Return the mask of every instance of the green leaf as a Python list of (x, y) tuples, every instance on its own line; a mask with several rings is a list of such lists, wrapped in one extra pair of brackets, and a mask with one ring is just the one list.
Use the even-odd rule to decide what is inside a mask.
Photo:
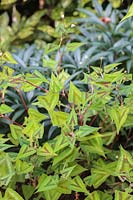
[(65, 84), (65, 80), (66, 82), (70, 76), (68, 73), (63, 70), (59, 73), (58, 77), (59, 79), (59, 80), (63, 86)]
[(94, 193), (89, 194), (87, 198), (84, 200), (101, 200), (99, 195), (97, 191), (92, 192)]
[(62, 194), (71, 194), (71, 190), (69, 189), (69, 185), (71, 180), (72, 179), (68, 178), (61, 177), (58, 183), (57, 191), (61, 193)]
[(0, 142), (0, 152), (4, 151), (10, 148), (14, 147), (14, 145), (6, 144), (1, 144)]
[(25, 81), (22, 83), (21, 90), (25, 91), (23, 92), (28, 92), (32, 90), (33, 90), (39, 86), (44, 82), (46, 82), (46, 79), (41, 79), (43, 78), (38, 77), (34, 74), (29, 74), (27, 73), (25, 77)]
[(114, 8), (116, 8), (120, 7), (120, 6), (122, 2), (122, 0), (110, 0), (112, 4), (113, 9)]
[(30, 198), (33, 194), (35, 190), (33, 186), (29, 185), (24, 185), (23, 183), (22, 188), (22, 189), (25, 200), (29, 200)]
[(79, 90), (71, 81), (70, 83), (69, 93), (68, 100), (69, 102), (79, 106), (79, 105), (84, 104), (85, 99), (84, 98), (84, 93)]
[(54, 139), (57, 141), (54, 141), (55, 146), (54, 147), (54, 151), (57, 152), (64, 149), (66, 147), (70, 145), (69, 142), (68, 137), (67, 137), (63, 134), (61, 134)]
[(95, 163), (94, 167), (91, 168), (91, 176), (86, 177), (85, 180), (85, 181), (88, 186), (92, 186), (92, 184), (94, 188), (98, 188), (101, 184), (105, 182), (107, 178), (111, 175), (115, 175), (114, 176), (116, 175), (115, 170), (117, 162), (115, 162), (107, 163), (103, 161), (100, 159), (96, 162)]
[(57, 154), (59, 155), (55, 157), (53, 161), (53, 166), (59, 164), (61, 161), (62, 163), (64, 159), (64, 162), (66, 158), (70, 156), (73, 152), (73, 148), (66, 148), (66, 149), (59, 153)]
[(45, 60), (47, 59), (44, 60), (43, 58), (43, 66), (45, 67), (49, 67), (53, 69), (56, 67), (58, 63), (57, 62), (57, 61), (51, 59)]
[(73, 43), (68, 43), (66, 46), (67, 51), (74, 51), (81, 46), (85, 44), (84, 43), (72, 42)]
[(45, 10), (40, 10), (42, 11), (38, 11), (36, 12), (31, 16), (26, 19), (24, 17), (23, 20), (24, 24), (23, 25), (23, 29), (20, 29), (19, 33), (18, 31), (18, 36), (20, 39), (24, 39), (28, 37), (34, 33), (34, 29), (36, 25), (40, 22), (40, 18), (45, 14)]
[(73, 169), (75, 172), (75, 169), (76, 165), (70, 167), (68, 167), (64, 169), (65, 168), (62, 169), (60, 173), (61, 173), (63, 178), (66, 179), (71, 176)]
[(121, 22), (126, 19), (133, 16), (133, 2), (129, 9), (127, 14), (122, 18)]
[(77, 113), (76, 113), (74, 108), (73, 107), (69, 115), (68, 122), (66, 123), (70, 124), (68, 125), (73, 127), (77, 125), (78, 125), (78, 120)]
[(50, 83), (50, 87), (49, 91), (54, 93), (58, 93), (62, 90), (60, 89), (63, 89), (63, 83), (62, 85), (61, 80), (60, 82), (58, 77), (57, 77), (53, 74), (52, 74)]
[(5, 138), (5, 135), (4, 134), (0, 134), (0, 144), (3, 144), (7, 142), (8, 140), (9, 142), (9, 138)]
[(33, 121), (31, 121), (27, 123), (26, 127), (23, 128), (22, 133), (31, 139), (31, 143), (33, 139), (35, 139), (42, 138), (44, 131), (44, 125), (42, 124), (37, 123)]
[(113, 198), (111, 194), (110, 196), (107, 192), (105, 193), (101, 191), (95, 191), (91, 193), (90, 193), (87, 198), (84, 199), (87, 200), (112, 200)]
[(115, 199), (113, 200), (133, 200), (133, 196), (127, 193), (128, 192), (124, 192), (116, 190), (115, 191)]
[(36, 150), (31, 147), (27, 146), (29, 145), (23, 144), (19, 151), (18, 156), (17, 154), (17, 159), (23, 159), (29, 157), (37, 152), (36, 151)]
[(61, 127), (65, 125), (68, 119), (69, 115), (70, 114), (60, 111), (52, 111), (50, 110), (49, 112), (53, 126), (56, 126)]
[(25, 27), (31, 27), (35, 26), (40, 22), (40, 18), (44, 15), (46, 11), (44, 10), (41, 10), (37, 11), (31, 16), (26, 20)]
[(16, 161), (16, 170), (17, 174), (26, 174), (33, 171), (34, 166), (30, 163), (23, 161), (19, 160), (18, 158)]
[(49, 83), (49, 81), (38, 71), (36, 70), (35, 69), (34, 74), (42, 80), (42, 82), (43, 82), (46, 83), (44, 82)]
[(46, 55), (50, 53), (59, 49), (59, 45), (51, 43), (49, 43), (45, 45), (44, 54)]
[(1, 14), (1, 15), (0, 21), (1, 27), (7, 27), (9, 23), (9, 17), (7, 12), (3, 12), (5, 13)]
[(119, 83), (120, 82), (121, 83), (125, 76), (125, 74), (120, 71), (116, 71), (116, 72), (105, 74), (104, 75), (104, 81), (106, 82), (115, 83), (115, 82)]
[(39, 180), (39, 182), (37, 188), (38, 189), (37, 192), (44, 192), (50, 190), (50, 191), (56, 189), (58, 184), (59, 180), (58, 176), (54, 175), (56, 176), (48, 176), (45, 174), (41, 175), (41, 176)]
[(24, 200), (17, 192), (10, 188), (7, 188), (7, 189), (5, 193), (4, 200)]
[(54, 200), (58, 200), (61, 195), (60, 191), (59, 193), (57, 189), (55, 190), (54, 188), (53, 190), (47, 191), (44, 192), (45, 199), (48, 200), (52, 200), (50, 199)]
[[(6, 77), (8, 77), (7, 80), (9, 80), (9, 77), (11, 77), (13, 74), (14, 73), (14, 70), (11, 68), (7, 66), (5, 66), (3, 67), (3, 71), (2, 71), (3, 73), (2, 73), (2, 78), (4, 78), (5, 79)], [(5, 78), (4, 78), (5, 77)]]
[(76, 131), (76, 133), (77, 137), (80, 138), (85, 137), (93, 133), (98, 131), (100, 129), (98, 128), (86, 125), (82, 126), (81, 125), (78, 131)]
[(98, 67), (91, 66), (91, 67), (96, 73), (97, 74), (101, 74), (102, 73), (102, 69)]
[(43, 146), (44, 147), (39, 147), (39, 149), (37, 151), (37, 155), (41, 156), (45, 156), (47, 160), (48, 159), (52, 158), (58, 155), (54, 152), (54, 151), (50, 144), (46, 142)]
[(17, 64), (17, 63), (11, 54), (7, 51), (2, 55), (2, 61), (9, 62), (7, 63)]
[(71, 176), (76, 176), (80, 174), (85, 171), (87, 171), (87, 169), (78, 164), (77, 163), (74, 167), (74, 168), (71, 173)]
[(99, 138), (100, 134), (96, 134), (94, 138), (90, 136), (90, 138), (88, 137), (86, 141), (81, 142), (81, 147), (85, 152), (85, 148), (87, 150), (88, 148), (88, 152), (96, 154), (98, 154), (105, 157), (105, 155), (103, 147), (103, 142), (101, 137), (100, 136)]
[(131, 114), (132, 115), (129, 114), (127, 118), (125, 124), (124, 122), (124, 127), (133, 127), (133, 115)]
[(11, 159), (7, 153), (1, 152), (0, 153), (0, 167), (1, 165), (0, 170), (0, 186), (4, 186), (3, 185), (7, 186), (11, 180), (15, 173), (14, 170), (11, 160)]
[(59, 38), (60, 35), (58, 34), (52, 26), (48, 25), (41, 25), (43, 26), (39, 26), (38, 29), (39, 30), (48, 34), (53, 37), (58, 38)]
[(128, 176), (129, 172), (133, 169), (133, 159), (130, 153), (124, 149), (123, 148), (121, 145), (120, 150), (120, 154), (117, 164), (116, 169), (116, 173), (120, 174), (125, 173), (125, 178), (126, 176), (128, 180)]
[(125, 123), (129, 112), (129, 108), (124, 106), (118, 106), (120, 107), (113, 108), (108, 111), (109, 114), (111, 118), (115, 123), (117, 131), (117, 133), (118, 135), (121, 128), (124, 124)]
[(1, 191), (0, 194), (0, 200), (3, 200)]
[(5, 104), (1, 104), (0, 107), (0, 114), (4, 114), (12, 112), (14, 110), (12, 108)]
[(33, 27), (25, 27), (19, 31), (18, 36), (19, 39), (24, 39), (32, 35), (33, 33)]
[(69, 187), (72, 191), (81, 192), (86, 193), (84, 194), (88, 194), (89, 193), (85, 186), (85, 185), (80, 177), (81, 176), (76, 176), (75, 178), (71, 180)]
[(41, 113), (37, 110), (30, 108), (28, 110), (29, 117), (26, 119), (30, 122), (31, 121), (35, 121), (36, 123), (40, 122), (45, 119), (47, 118), (47, 116)]
[(22, 135), (22, 127), (12, 124), (10, 124), (10, 127), (11, 133), (10, 133), (12, 138), (13, 138), (14, 141), (15, 139), (15, 144), (18, 145), (19, 143), (19, 139)]
[(104, 66), (104, 72), (107, 73), (111, 72), (111, 71), (119, 65), (122, 63), (114, 63)]
[(47, 94), (43, 96), (38, 96), (38, 102), (39, 100), (38, 105), (42, 107), (43, 107), (49, 111), (50, 110), (54, 110), (54, 109), (58, 103), (59, 99), (59, 93), (57, 93), (59, 92), (55, 93), (51, 91), (47, 92), (49, 93), (45, 93)]
[(107, 145), (111, 144), (114, 140), (116, 136), (116, 131), (111, 131), (113, 132), (105, 132), (101, 134), (102, 140), (103, 138), (103, 143)]
[(16, 2), (18, 0), (7, 0), (9, 1), (5, 0), (1, 0), (1, 4), (0, 2), (1, 5), (6, 5), (11, 4)]

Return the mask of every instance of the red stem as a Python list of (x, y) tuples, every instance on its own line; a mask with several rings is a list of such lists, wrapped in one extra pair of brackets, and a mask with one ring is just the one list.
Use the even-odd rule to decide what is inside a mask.
[(93, 116), (92, 120), (90, 121), (89, 126), (92, 126), (94, 122), (97, 118), (98, 116), (98, 114), (94, 115), (96, 116)]
[(21, 127), (22, 127), (24, 126), (14, 121), (7, 116), (1, 115), (0, 116), (0, 117), (4, 118), (10, 121), (11, 123)]
[(16, 88), (16, 90), (18, 93), (20, 97), (24, 107), (27, 113), (28, 113), (28, 108), (24, 99), (19, 89)]
[(35, 87), (45, 92), (48, 92), (48, 90), (43, 88), (40, 86), (38, 86), (26, 80), (24, 81)]

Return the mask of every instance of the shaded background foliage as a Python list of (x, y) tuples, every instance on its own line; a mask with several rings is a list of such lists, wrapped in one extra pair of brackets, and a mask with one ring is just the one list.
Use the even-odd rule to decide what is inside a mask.
[[(86, 44), (77, 51), (76, 55), (71, 54), (67, 55), (67, 52), (63, 53), (62, 54), (63, 65), (66, 69), (66, 65), (77, 66), (75, 70), (90, 65), (105, 65), (114, 62), (121, 62), (123, 63), (122, 67), (125, 67), (128, 72), (130, 72), (133, 64), (133, 60), (132, 56), (133, 52), (133, 38), (132, 40), (133, 32), (133, 24), (131, 19), (119, 24), (119, 22), (125, 14), (129, 5), (131, 4), (131, 1), (99, 1), (95, 0), (91, 1), (89, 0), (79, 1), (81, 0), (74, 1), (70, 0), (60, 1), (46, 1), (42, 0), (38, 1), (3, 1), (1, 3), (1, 17), (0, 21), (1, 25), (0, 29), (1, 39), (0, 47), (2, 51), (9, 50), (19, 51), (15, 47), (22, 48), (25, 43), (31, 44), (34, 42), (40, 48), (44, 48), (47, 43), (54, 43), (62, 46), (73, 41), (81, 42)], [(30, 56), (30, 47), (26, 54)], [(74, 61), (75, 57), (78, 62)], [(111, 7), (115, 7), (115, 10)]]
[[(3, 50), (7, 49), (11, 47), (10, 43), (16, 45), (20, 43), (23, 44), (23, 42), (28, 42), (32, 43), (36, 38), (41, 39), (45, 41), (50, 42), (57, 38), (57, 34), (54, 38), (51, 33), (52, 38), (49, 35), (49, 33), (54, 31), (52, 28), (58, 27), (57, 26), (58, 21), (62, 22), (66, 25), (70, 25), (70, 21), (75, 17), (80, 16), (76, 9), (82, 7), (93, 8), (93, 1), (89, 0), (83, 0), (85, 1), (78, 0), (72, 1), (74, 0), (59, 0), (61, 1), (53, 0), (28, 0), (24, 1), (12, 0), (8, 1), (6, 0), (2, 0), (0, 6), (1, 19), (0, 22), (2, 24), (3, 28), (0, 29), (1, 35), (1, 39), (2, 43), (0, 48)], [(113, 7), (121, 9), (127, 9), (131, 2), (130, 0), (126, 1), (118, 0), (120, 1), (114, 0), (109, 1), (104, 0), (100, 1), (104, 9), (110, 2)], [(47, 28), (51, 29), (48, 34), (45, 33)], [(7, 35), (4, 40), (4, 34), (8, 34)], [(47, 27), (42, 25), (50, 25)], [(30, 23), (28, 20), (29, 17)], [(65, 20), (64, 18), (65, 15)]]

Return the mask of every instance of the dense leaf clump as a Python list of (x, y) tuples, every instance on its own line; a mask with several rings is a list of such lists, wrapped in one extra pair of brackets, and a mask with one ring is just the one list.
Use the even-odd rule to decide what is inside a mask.
[[(119, 63), (115, 63), (103, 67), (105, 68), (95, 67), (91, 67), (91, 73), (83, 72), (83, 77), (80, 81), (80, 87), (76, 86), (70, 78), (70, 74), (62, 69), (58, 72), (51, 72), (49, 79), (36, 70), (32, 73), (16, 74), (14, 70), (9, 67), (4, 65), (0, 75), (1, 87), (1, 97), (0, 114), (2, 129), (3, 131), (5, 123), (7, 129), (1, 135), (1, 170), (0, 181), (3, 191), (6, 189), (4, 198), (8, 199), (12, 197), (19, 199), (40, 199), (42, 198), (48, 200), (53, 199), (57, 200), (62, 198), (64, 194), (71, 199), (71, 195), (81, 197), (86, 200), (93, 199), (114, 198), (120, 200), (121, 198), (132, 199), (133, 162), (131, 150), (132, 148), (132, 126), (133, 119), (132, 100), (133, 86), (131, 82), (132, 78), (131, 74), (126, 74), (122, 69), (118, 70)], [(2, 58), (9, 63), (17, 64), (9, 53), (5, 53)], [(30, 103), (26, 102), (30, 99)], [(20, 110), (20, 103), (22, 107)], [(14, 97), (14, 101), (11, 97)]]
[[(0, 28), (2, 31), (2, 49), (0, 63), (0, 164), (1, 168), (0, 173), (0, 200), (82, 200), (133, 200), (133, 108), (133, 95), (132, 68), (133, 64), (132, 53), (133, 46), (132, 33), (132, 19), (124, 20), (132, 15), (132, 5), (128, 12), (120, 23), (119, 23), (126, 11), (111, 8), (120, 6), (122, 2), (113, 0), (111, 5), (105, 1), (90, 0), (86, 1), (59, 1), (53, 0), (47, 1), (38, 1), (38, 5), (40, 10), (32, 13), (32, 8), (28, 16), (24, 14), (25, 9), (21, 13), (16, 0), (12, 0), (8, 4), (5, 0), (1, 0), (2, 10), (9, 10), (8, 13), (2, 13), (2, 25)], [(22, 6), (28, 5), (29, 1), (22, 1)], [(9, 12), (13, 8), (13, 14)], [(6, 50), (10, 48), (10, 52)]]

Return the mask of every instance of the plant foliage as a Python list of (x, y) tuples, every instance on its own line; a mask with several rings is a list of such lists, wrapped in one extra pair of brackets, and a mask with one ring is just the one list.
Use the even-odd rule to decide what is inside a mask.
[[(103, 68), (99, 67), (91, 67), (91, 73), (84, 72), (79, 88), (71, 78), (68, 72), (63, 70), (51, 72), (50, 79), (46, 77), (36, 70), (30, 73), (15, 74), (13, 69), (8, 66), (8, 63), (16, 63), (10, 53), (4, 53), (2, 57), (3, 62), (7, 61), (7, 64), (3, 66), (0, 75), (0, 92), (1, 96), (0, 113), (0, 117), (4, 124), (8, 121), (8, 131), (0, 135), (0, 142), (1, 150), (0, 154), (1, 170), (0, 177), (1, 199), (15, 199), (19, 200), (26, 199), (26, 200), (35, 199), (56, 200), (61, 199), (65, 196), (70, 199), (74, 197), (88, 200), (107, 199), (111, 200), (132, 199), (133, 187), (132, 189), (133, 175), (132, 140), (133, 114), (132, 104), (133, 98), (133, 87), (131, 74), (125, 73), (123, 69), (117, 70), (118, 63), (108, 65)], [(26, 114), (21, 122), (16, 121), (14, 110), (21, 100)], [(23, 95), (32, 97), (33, 92), (35, 96), (29, 105)], [(14, 103), (8, 100), (9, 90), (14, 94)], [(43, 134), (56, 135), (52, 140), (46, 140)], [(50, 127), (47, 133), (44, 130), (48, 121)], [(16, 93), (14, 91), (18, 92), (20, 96), (19, 102), (15, 97)]]
[[(126, 17), (123, 18), (125, 12), (121, 10), (114, 10), (109, 3), (105, 9), (99, 4), (97, 0), (94, 1), (95, 12), (87, 8), (78, 8), (81, 18), (76, 18), (75, 22), (79, 23), (78, 24), (78, 28), (80, 33), (75, 34), (72, 36), (72, 40), (82, 42), (86, 44), (82, 50), (81, 55), (81, 64), (93, 65), (97, 66), (102, 65), (106, 65), (112, 63), (122, 62), (124, 66), (128, 72), (132, 71), (133, 60), (132, 55), (133, 44), (132, 35), (133, 24), (131, 18), (125, 21), (119, 22), (122, 18), (125, 19)], [(130, 9), (132, 11), (132, 5)], [(128, 13), (127, 16), (131, 16)]]

